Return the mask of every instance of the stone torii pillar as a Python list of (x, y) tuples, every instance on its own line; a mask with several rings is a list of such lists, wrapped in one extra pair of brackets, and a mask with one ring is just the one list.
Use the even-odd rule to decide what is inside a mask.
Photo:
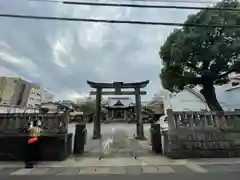
[(136, 135), (136, 139), (143, 140), (145, 139), (144, 132), (143, 122), (142, 115), (141, 99), (140, 90), (140, 89), (138, 86), (136, 89), (135, 87), (135, 92), (136, 108), (136, 121), (137, 119), (136, 126), (137, 133)]
[(101, 100), (102, 92), (102, 88), (97, 88), (96, 95), (96, 115), (94, 121), (93, 137), (93, 139), (99, 139), (101, 135)]

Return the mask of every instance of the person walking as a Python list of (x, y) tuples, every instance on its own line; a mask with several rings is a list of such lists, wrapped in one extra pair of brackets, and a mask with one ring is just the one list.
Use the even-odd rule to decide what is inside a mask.
[(27, 147), (26, 168), (33, 168), (35, 163), (39, 160), (39, 141), (38, 137), (39, 137), (41, 133), (41, 129), (38, 121), (33, 121), (35, 122), (31, 122), (29, 127), (28, 130), (28, 136)]

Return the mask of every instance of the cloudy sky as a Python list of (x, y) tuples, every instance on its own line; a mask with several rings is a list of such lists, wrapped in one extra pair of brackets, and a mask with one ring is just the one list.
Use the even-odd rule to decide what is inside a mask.
[[(158, 53), (160, 47), (174, 27), (121, 24), (110, 24), (58, 21), (35, 20), (0, 18), (0, 76), (21, 76), (33, 82), (38, 82), (55, 93), (57, 99), (70, 99), (88, 95), (90, 89), (85, 81), (89, 80), (101, 82), (124, 81), (130, 82), (137, 81), (150, 80), (150, 84), (146, 89), (148, 93), (144, 100), (151, 99), (154, 93), (160, 90), (161, 86), (159, 75), (161, 64)], [(161, 9), (113, 8), (115, 7), (101, 7), (66, 5), (59, 3), (34, 2), (25, 0), (0, 0), (0, 13), (65, 17), (110, 19), (119, 20), (136, 20), (149, 21), (172, 22), (184, 22), (189, 14), (195, 12), (187, 10)], [(168, 3), (138, 2), (129, 2), (132, 0), (108, 0), (107, 2), (114, 2), (118, 1), (136, 4), (181, 5), (192, 6), (205, 6), (211, 4), (203, 0), (191, 0), (193, 1), (206, 2), (197, 4), (189, 3), (175, 3), (170, 0)], [(97, 2), (97, 0), (91, 0), (91, 2)], [(102, 0), (98, 2), (106, 2)]]

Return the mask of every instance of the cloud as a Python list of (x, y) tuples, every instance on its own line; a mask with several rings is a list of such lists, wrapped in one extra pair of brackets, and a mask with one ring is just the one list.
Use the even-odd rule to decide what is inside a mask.
[[(98, 81), (141, 81), (149, 79), (150, 83), (146, 89), (149, 94), (143, 98), (148, 99), (156, 92), (160, 90), (160, 84), (159, 75), (161, 64), (158, 54), (159, 48), (174, 27), (133, 25), (125, 24), (109, 24), (74, 22), (52, 21), (0, 18), (0, 65), (1, 75), (19, 75), (40, 83), (45, 87), (50, 89), (57, 94), (57, 99), (62, 99), (86, 96), (90, 90), (86, 82), (87, 80)], [(83, 6), (64, 5), (57, 3), (47, 3), (31, 2), (24, 0), (17, 1), (5, 1), (0, 5), (2, 13), (37, 15), (65, 17), (93, 18), (106, 19), (135, 20), (173, 22), (183, 22), (191, 12), (183, 10), (155, 9), (143, 9)]]

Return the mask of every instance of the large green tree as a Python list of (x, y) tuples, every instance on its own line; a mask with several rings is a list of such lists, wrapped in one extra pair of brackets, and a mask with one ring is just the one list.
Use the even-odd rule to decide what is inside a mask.
[[(222, 108), (217, 100), (214, 85), (219, 85), (227, 83), (229, 80), (229, 74), (233, 72), (240, 72), (240, 28), (218, 27), (215, 28), (211, 27), (191, 27), (187, 25), (192, 24), (219, 25), (240, 25), (240, 11), (214, 10), (216, 11), (208, 10), (202, 10), (199, 12), (189, 16), (182, 28), (176, 29), (171, 33), (164, 44), (162, 45), (159, 53), (163, 63), (163, 67), (160, 74), (161, 81), (164, 88), (169, 90), (172, 92), (178, 92), (184, 89), (186, 85), (193, 86), (200, 85), (202, 88), (200, 92), (204, 97), (209, 107), (213, 111), (222, 111)], [(217, 8), (223, 8), (240, 9), (240, 3), (235, 0), (225, 0), (214, 5)]]

